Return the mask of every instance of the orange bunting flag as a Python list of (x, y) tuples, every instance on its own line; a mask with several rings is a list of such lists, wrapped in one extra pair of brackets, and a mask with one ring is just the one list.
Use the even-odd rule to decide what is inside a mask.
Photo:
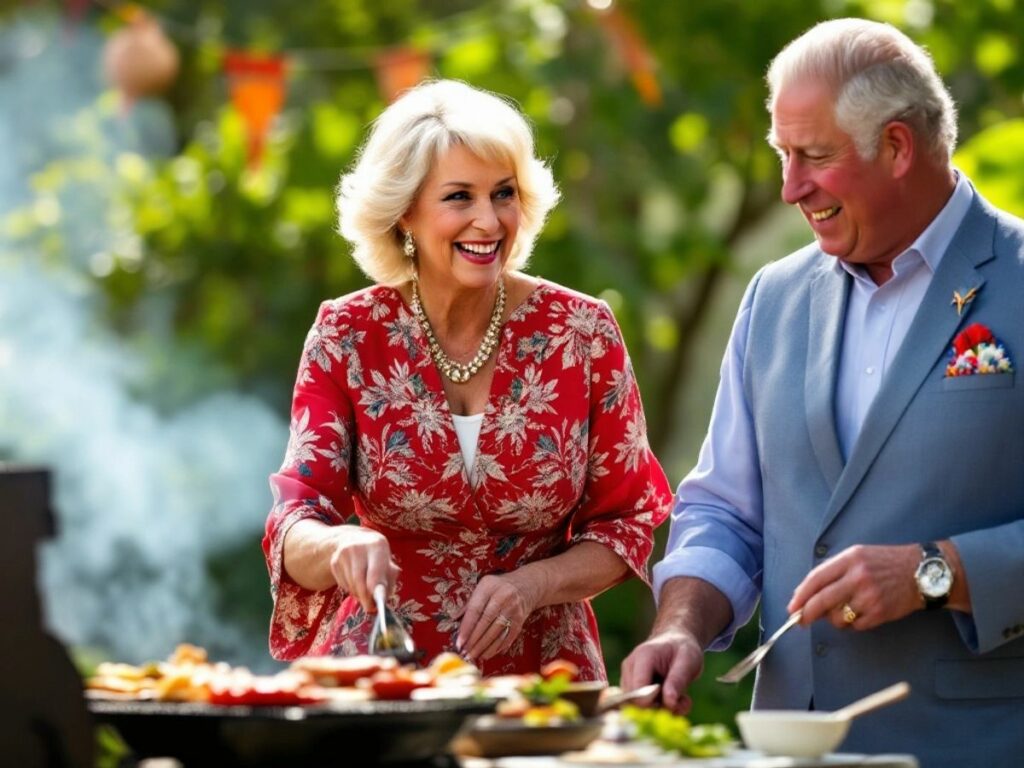
[(662, 102), (662, 94), (660, 85), (655, 74), (656, 60), (635, 22), (618, 3), (606, 9), (594, 11), (601, 26), (612, 47), (614, 47), (629, 73), (634, 86), (643, 101), (649, 106), (659, 106)]
[(404, 91), (418, 84), (428, 75), (431, 59), (428, 52), (411, 47), (398, 47), (382, 51), (375, 58), (374, 67), (379, 90), (383, 98), (389, 103), (393, 101)]
[(224, 70), (227, 76), (232, 104), (242, 117), (247, 128), (247, 158), (250, 168), (258, 166), (261, 159), (270, 125), (281, 110), (284, 104), (286, 63), (282, 56), (265, 56), (230, 50), (224, 57)]

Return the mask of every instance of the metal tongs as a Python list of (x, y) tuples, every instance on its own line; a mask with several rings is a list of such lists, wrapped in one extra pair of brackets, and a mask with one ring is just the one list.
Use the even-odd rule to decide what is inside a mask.
[(775, 643), (782, 635), (799, 622), (802, 616), (802, 610), (796, 610), (783, 625), (763, 643), (724, 674), (717, 678), (717, 682), (728, 683), (737, 683), (759, 665)]
[(661, 683), (652, 683), (632, 690), (611, 692), (601, 697), (597, 707), (597, 713), (602, 714), (628, 703), (637, 702), (642, 706), (650, 706), (660, 692)]
[(386, 586), (381, 583), (374, 586), (373, 595), (377, 609), (377, 616), (369, 637), (369, 653), (373, 655), (394, 657), (402, 663), (413, 663), (419, 658), (414, 642), (401, 621), (386, 604)]

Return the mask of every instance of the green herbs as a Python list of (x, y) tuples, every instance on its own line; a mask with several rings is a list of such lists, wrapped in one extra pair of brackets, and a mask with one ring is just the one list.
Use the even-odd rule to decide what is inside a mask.
[(551, 704), (569, 689), (571, 685), (570, 679), (566, 676), (559, 674), (548, 679), (538, 678), (521, 687), (520, 692), (531, 704), (538, 705)]
[(704, 725), (692, 725), (687, 718), (662, 709), (649, 709), (627, 706), (622, 709), (623, 718), (635, 727), (638, 738), (651, 740), (663, 749), (694, 757), (711, 757), (723, 754), (733, 743), (733, 738), (728, 728), (722, 724)]

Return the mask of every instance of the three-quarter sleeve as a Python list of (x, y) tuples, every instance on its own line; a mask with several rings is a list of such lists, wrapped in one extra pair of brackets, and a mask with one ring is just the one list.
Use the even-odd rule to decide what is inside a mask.
[(282, 467), (269, 478), (274, 502), (267, 519), (263, 548), (270, 576), (273, 605), (270, 632), (270, 651), (275, 658), (290, 659), (306, 654), (328, 628), (342, 596), (338, 588), (315, 592), (302, 587), (289, 577), (284, 567), (283, 556), (284, 540), (290, 528), (299, 520), (313, 518), (330, 525), (341, 525), (352, 514), (353, 504), (349, 486), (354, 430), (352, 405), (345, 384), (352, 361), (347, 359), (344, 341), (347, 330), (330, 302), (324, 302), (305, 341), (292, 400), (290, 436)]
[(582, 502), (572, 522), (573, 542), (588, 540), (603, 544), (619, 555), (640, 578), (650, 584), (647, 561), (653, 547), (653, 531), (669, 515), (672, 493), (664, 472), (649, 446), (642, 402), (624, 340), (610, 309), (602, 302), (596, 330), (591, 345), (590, 368), (590, 398), (586, 481)]

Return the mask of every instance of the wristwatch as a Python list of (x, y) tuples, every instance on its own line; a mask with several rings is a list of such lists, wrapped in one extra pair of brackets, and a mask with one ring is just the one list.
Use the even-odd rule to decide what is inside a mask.
[(952, 588), (954, 577), (953, 571), (940, 549), (935, 542), (929, 542), (921, 545), (922, 557), (915, 573), (915, 580), (927, 610), (941, 609), (946, 603)]

